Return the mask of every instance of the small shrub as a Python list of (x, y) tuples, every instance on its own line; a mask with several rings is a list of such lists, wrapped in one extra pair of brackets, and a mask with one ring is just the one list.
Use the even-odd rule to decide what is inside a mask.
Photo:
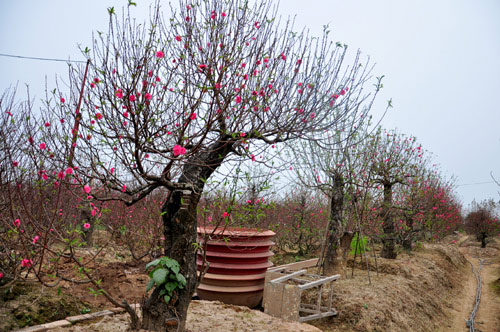
[[(350, 254), (354, 256), (354, 254), (359, 255), (365, 251), (369, 251), (369, 247), (367, 249), (368, 237), (363, 235), (364, 236), (359, 237), (358, 233), (356, 233), (353, 238), (350, 245), (351, 250)], [(359, 244), (358, 243), (358, 239), (359, 241), (360, 239)]]

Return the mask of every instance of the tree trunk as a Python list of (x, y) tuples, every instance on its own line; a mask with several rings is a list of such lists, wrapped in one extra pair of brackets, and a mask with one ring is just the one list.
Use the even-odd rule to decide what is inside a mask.
[(402, 245), (405, 250), (410, 251), (412, 250), (412, 242), (411, 238), (408, 237), (408, 238), (403, 239), (402, 241)]
[(82, 226), (87, 223), (91, 226), (87, 229), (83, 227), (82, 229), (83, 233), (83, 240), (85, 243), (85, 247), (90, 247), (94, 229), (95, 220), (90, 211), (91, 207), (86, 205), (82, 208), (81, 213), (81, 217), (83, 222)]
[(485, 232), (481, 232), (480, 234), (481, 248), (485, 248), (486, 247), (486, 243), (487, 233)]
[(383, 248), (381, 252), (381, 257), (390, 259), (394, 259), (398, 256), (395, 251), (395, 236), (393, 219), (392, 214), (392, 184), (384, 184), (384, 197), (383, 206), (382, 210), (384, 223), (383, 224), (383, 229), (384, 233), (382, 239), (383, 244)]
[(144, 302), (142, 310), (143, 314), (142, 328), (150, 331), (163, 332), (184, 332), (188, 308), (197, 284), (196, 271), (196, 253), (193, 244), (197, 243), (197, 206), (206, 181), (210, 176), (221, 164), (224, 158), (231, 152), (233, 141), (217, 141), (207, 152), (201, 152), (186, 163), (178, 182), (192, 185), (193, 190), (175, 190), (170, 193), (168, 198), (162, 207), (165, 244), (164, 254), (178, 262), (181, 268), (181, 273), (185, 276), (187, 283), (185, 288), (177, 291), (177, 297), (173, 297), (168, 304), (164, 302), (163, 297), (159, 295), (159, 290), (155, 288), (150, 297)]
[(196, 275), (195, 252), (193, 249), (193, 243), (196, 243), (196, 206), (199, 200), (199, 195), (193, 192), (187, 191), (173, 191), (162, 208), (163, 216), (165, 243), (165, 255), (176, 260), (181, 267), (181, 272), (185, 276), (187, 283), (186, 287), (182, 290), (178, 289), (177, 298), (174, 297), (169, 304), (165, 303), (162, 296), (159, 295), (159, 289), (155, 289), (149, 299), (146, 300), (143, 307), (143, 317), (142, 328), (152, 331), (184, 331), (188, 307), (196, 286)]
[(344, 182), (341, 175), (334, 175), (333, 182), (334, 186), (331, 194), (330, 207), (330, 214), (328, 228), (326, 236), (326, 247), (324, 261), (324, 272), (326, 275), (334, 273), (338, 265), (338, 249), (339, 235), (342, 230), (342, 216), (344, 201)]

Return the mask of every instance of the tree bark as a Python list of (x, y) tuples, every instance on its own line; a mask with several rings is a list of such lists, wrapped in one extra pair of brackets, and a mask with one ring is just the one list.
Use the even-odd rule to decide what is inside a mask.
[(326, 246), (324, 262), (324, 274), (333, 274), (338, 266), (338, 251), (339, 235), (342, 231), (342, 217), (344, 202), (344, 184), (343, 177), (337, 173), (333, 179), (333, 188), (331, 193), (330, 206), (330, 214), (328, 228), (326, 238)]
[(404, 240), (403, 238), (402, 244), (403, 248), (408, 251), (411, 251), (412, 249), (412, 242), (411, 238), (405, 238)]
[(481, 248), (485, 248), (486, 247), (486, 243), (487, 233), (485, 232), (481, 232), (479, 237), (480, 237), (481, 244)]
[(150, 331), (165, 332), (184, 332), (188, 307), (197, 284), (196, 271), (196, 253), (193, 244), (197, 242), (197, 206), (206, 181), (210, 176), (221, 164), (224, 159), (231, 151), (233, 142), (221, 140), (213, 145), (207, 152), (201, 152), (186, 163), (178, 183), (192, 184), (193, 190), (173, 190), (162, 207), (165, 244), (164, 255), (177, 260), (181, 268), (181, 273), (185, 276), (187, 283), (185, 288), (177, 291), (177, 296), (172, 298), (169, 303), (165, 303), (163, 299), (159, 294), (159, 290), (155, 288), (151, 295), (143, 304), (143, 315), (142, 328)]
[(383, 206), (382, 210), (384, 223), (383, 224), (383, 231), (384, 233), (382, 239), (383, 244), (383, 248), (381, 252), (381, 257), (390, 259), (394, 259), (398, 256), (395, 250), (395, 236), (393, 219), (392, 212), (392, 184), (386, 183), (384, 185), (384, 195)]
[(95, 219), (91, 216), (90, 206), (84, 206), (81, 211), (81, 217), (84, 224), (87, 223), (91, 226), (88, 229), (82, 228), (83, 234), (83, 240), (85, 243), (86, 248), (91, 246), (91, 242), (94, 230)]
[(168, 304), (164, 302), (163, 297), (159, 295), (159, 289), (155, 289), (149, 299), (146, 300), (143, 307), (143, 317), (142, 328), (152, 331), (184, 331), (188, 307), (196, 286), (196, 275), (195, 254), (192, 244), (196, 242), (196, 206), (199, 200), (199, 195), (194, 192), (186, 191), (173, 191), (161, 210), (166, 213), (163, 216), (165, 243), (165, 255), (176, 260), (181, 267), (181, 271), (187, 280), (186, 288), (177, 290), (177, 297), (172, 299)]

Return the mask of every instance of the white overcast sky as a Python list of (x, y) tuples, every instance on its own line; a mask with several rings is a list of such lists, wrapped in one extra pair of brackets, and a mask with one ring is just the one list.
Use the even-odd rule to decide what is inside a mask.
[[(474, 199), (479, 200), (489, 198), (500, 199), (500, 187), (493, 183), (477, 184), (492, 181), (490, 171), (500, 178), (500, 0), (421, 0), (417, 1), (395, 0), (282, 0), (279, 12), (284, 16), (296, 16), (296, 27), (308, 27), (314, 35), (320, 35), (323, 25), (330, 24), (333, 39), (349, 45), (352, 53), (359, 49), (376, 63), (375, 75), (385, 75), (384, 88), (374, 108), (375, 114), (380, 114), (388, 99), (392, 98), (394, 106), (383, 121), (384, 128), (396, 128), (403, 133), (416, 136), (426, 150), (431, 151), (444, 174), (457, 176), (457, 194), (465, 205)], [(127, 4), (127, 0), (94, 0), (78, 1), (56, 0), (45, 1), (27, 0), (0, 0), (0, 53), (52, 58), (81, 59), (77, 45), (89, 46), (93, 29), (105, 31), (107, 26), (107, 7), (114, 6), (120, 8)], [(53, 88), (53, 76), (66, 76), (66, 64), (0, 57), (0, 92), (17, 83), (22, 91), (23, 84), (29, 84), (31, 92), (39, 99), (43, 97), (45, 77), (49, 77), (49, 88)], [(139, 18), (145, 18), (150, 1), (136, 0), (138, 6), (133, 10)]]

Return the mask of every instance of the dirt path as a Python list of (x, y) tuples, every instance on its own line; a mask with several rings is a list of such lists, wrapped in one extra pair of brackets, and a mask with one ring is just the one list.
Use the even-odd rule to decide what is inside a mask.
[[(482, 283), (481, 300), (475, 320), (475, 327), (476, 331), (487, 332), (500, 332), (500, 298), (494, 292), (491, 284), (500, 277), (500, 251), (497, 247), (492, 247), (481, 249), (477, 243), (464, 243), (460, 250), (466, 258), (474, 267), (477, 270), (480, 264), (480, 260), (484, 261), (481, 273)], [(466, 275), (464, 275), (463, 290), (460, 298), (454, 299), (452, 311), (454, 318), (450, 323), (446, 332), (454, 332), (469, 331), (465, 322), (469, 317), (474, 306), (476, 294), (477, 282), (471, 267)]]
[[(442, 330), (445, 332), (455, 332), (470, 331), (466, 326), (466, 321), (470, 315), (472, 309), (474, 305), (474, 301), (476, 292), (477, 284), (476, 279), (473, 274), (472, 269), (469, 265), (467, 272), (463, 277), (463, 289), (460, 298), (456, 298), (450, 299), (450, 303), (453, 319), (449, 323), (446, 329)], [(465, 257), (470, 261), (470, 258)], [(463, 250), (460, 251), (464, 254)]]
[(479, 266), (479, 259), (482, 259), (484, 264), (481, 272), (482, 282), (482, 290), (481, 301), (475, 323), (476, 330), (485, 331), (500, 332), (500, 299), (494, 292), (491, 284), (500, 277), (499, 275), (500, 263), (499, 255), (500, 251), (491, 248), (487, 249), (482, 249), (480, 255), (468, 257), (468, 260), (472, 258), (475, 266)]

